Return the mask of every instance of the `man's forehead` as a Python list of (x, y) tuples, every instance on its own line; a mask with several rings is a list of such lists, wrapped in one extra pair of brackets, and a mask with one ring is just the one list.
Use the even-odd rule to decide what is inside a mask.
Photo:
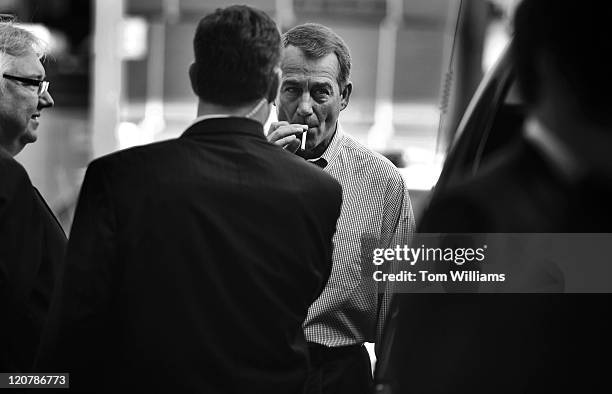
[(281, 67), (283, 80), (287, 79), (304, 78), (312, 78), (337, 80), (339, 72), (339, 65), (335, 54), (331, 53), (317, 59), (310, 58), (306, 57), (300, 49), (293, 46), (287, 46), (283, 51)]

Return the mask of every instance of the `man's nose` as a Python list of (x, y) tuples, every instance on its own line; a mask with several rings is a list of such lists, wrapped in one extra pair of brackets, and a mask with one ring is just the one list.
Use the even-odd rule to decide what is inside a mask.
[(301, 96), (300, 103), (299, 101), (297, 112), (298, 116), (304, 117), (304, 118), (308, 117), (313, 114), (312, 101), (312, 99), (308, 93), (306, 93)]
[(54, 106), (54, 101), (49, 91), (47, 91), (40, 96), (39, 97), (39, 101), (38, 108), (40, 109)]

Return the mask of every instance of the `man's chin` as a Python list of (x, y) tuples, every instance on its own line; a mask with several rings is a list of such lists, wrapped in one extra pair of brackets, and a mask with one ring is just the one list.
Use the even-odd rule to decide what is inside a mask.
[(26, 133), (21, 136), (19, 140), (20, 140), (21, 144), (25, 146), (27, 144), (36, 142), (38, 137), (36, 133), (32, 130), (28, 130)]

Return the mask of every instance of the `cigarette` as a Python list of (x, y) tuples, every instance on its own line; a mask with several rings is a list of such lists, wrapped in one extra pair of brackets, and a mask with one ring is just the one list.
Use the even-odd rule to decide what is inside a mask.
[(304, 131), (302, 135), (301, 144), (301, 150), (305, 150), (306, 141), (307, 131)]

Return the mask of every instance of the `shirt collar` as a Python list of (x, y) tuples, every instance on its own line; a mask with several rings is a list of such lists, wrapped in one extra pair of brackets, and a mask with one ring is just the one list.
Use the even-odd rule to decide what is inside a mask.
[(210, 119), (229, 118), (231, 116), (227, 114), (211, 114), (209, 115), (205, 115), (197, 117), (191, 124), (192, 125), (208, 119)]

